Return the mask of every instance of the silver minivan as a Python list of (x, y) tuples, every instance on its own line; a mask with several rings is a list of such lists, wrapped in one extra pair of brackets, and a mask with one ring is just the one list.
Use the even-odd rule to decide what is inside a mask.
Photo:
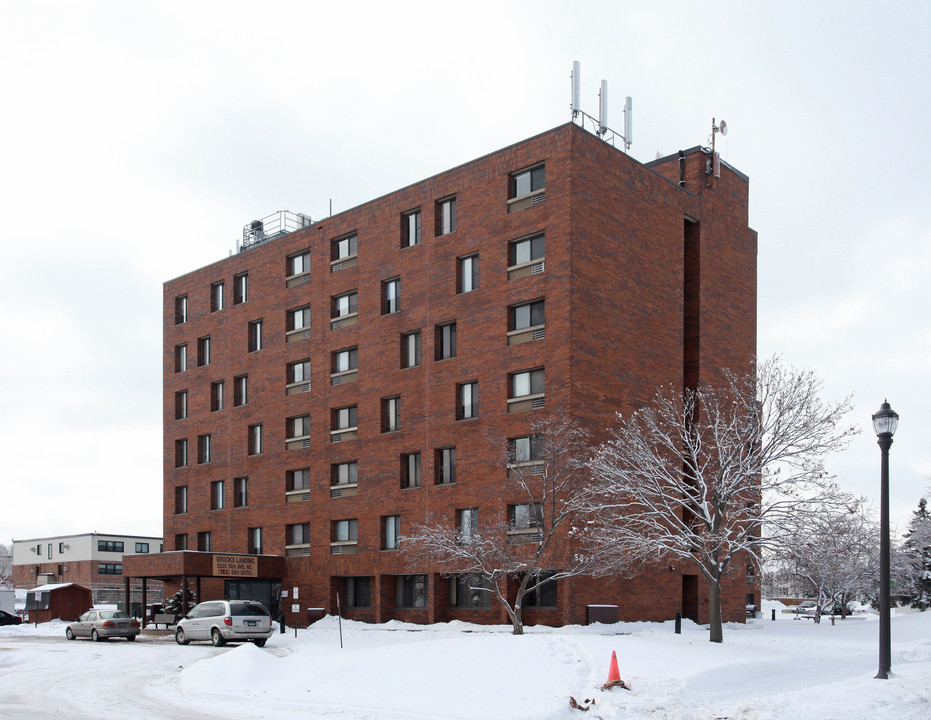
[(273, 633), (270, 614), (262, 604), (256, 601), (232, 600), (214, 600), (200, 603), (190, 610), (187, 615), (178, 622), (175, 637), (177, 644), (185, 645), (194, 640), (210, 640), (216, 646), (223, 646), (226, 642), (249, 641), (262, 648)]

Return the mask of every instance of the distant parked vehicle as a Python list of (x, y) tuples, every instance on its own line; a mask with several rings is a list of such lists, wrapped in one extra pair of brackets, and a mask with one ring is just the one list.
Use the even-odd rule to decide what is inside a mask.
[(18, 625), (23, 622), (22, 618), (16, 615), (10, 613), (6, 611), (0, 610), (0, 626), (13, 625)]
[(216, 646), (222, 646), (228, 642), (250, 641), (262, 648), (273, 633), (270, 614), (262, 604), (255, 601), (218, 600), (203, 602), (195, 606), (185, 617), (178, 621), (175, 636), (177, 644), (185, 645), (194, 640), (209, 640)]
[(140, 623), (123, 611), (113, 610), (92, 610), (86, 612), (77, 619), (69, 624), (66, 629), (66, 636), (70, 641), (80, 637), (89, 637), (97, 642), (114, 637), (123, 637), (133, 642), (140, 631)]

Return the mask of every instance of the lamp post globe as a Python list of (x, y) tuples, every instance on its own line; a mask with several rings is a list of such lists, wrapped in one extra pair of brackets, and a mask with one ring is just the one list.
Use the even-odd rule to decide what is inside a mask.
[(888, 679), (891, 663), (890, 602), (890, 551), (889, 528), (889, 450), (893, 442), (892, 438), (897, 428), (899, 416), (891, 407), (888, 402), (884, 400), (879, 411), (872, 415), (873, 426), (881, 452), (881, 498), (880, 547), (880, 607), (879, 630), (879, 667), (876, 679)]

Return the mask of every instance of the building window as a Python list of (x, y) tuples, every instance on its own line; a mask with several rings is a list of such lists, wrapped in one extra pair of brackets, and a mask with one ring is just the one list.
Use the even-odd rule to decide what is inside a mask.
[(209, 434), (199, 435), (197, 440), (198, 454), (198, 463), (202, 464), (211, 462), (211, 435)]
[(449, 578), (449, 607), (459, 609), (486, 609), (491, 607), (491, 592), (481, 576), (477, 574), (470, 574), (466, 575), (454, 575)]
[(248, 454), (251, 456), (262, 454), (263, 427), (262, 424), (253, 424), (248, 427)]
[(509, 256), (508, 279), (512, 280), (542, 273), (545, 269), (545, 238), (542, 233), (531, 237), (511, 242), (509, 246)]
[(416, 575), (404, 575), (396, 576), (396, 607), (403, 609), (422, 609), (426, 607), (427, 597), (427, 580), (426, 575), (422, 574)]
[(509, 532), (518, 531), (536, 530), (543, 526), (543, 508), (541, 503), (528, 503), (524, 504), (509, 505), (508, 510)]
[(234, 377), (233, 398), (233, 406), (239, 406), (246, 405), (248, 402), (248, 375), (242, 375)]
[[(524, 603), (525, 607), (543, 608), (553, 608), (557, 607), (557, 580), (547, 580), (541, 585), (527, 594), (524, 599)], [(540, 573), (545, 577), (553, 573)]]
[(296, 545), (309, 545), (310, 541), (310, 526), (309, 522), (290, 524), (286, 526), (286, 544), (291, 546)]
[(248, 352), (255, 352), (261, 350), (263, 346), (263, 321), (261, 320), (250, 321), (248, 325)]
[(234, 507), (244, 507), (248, 505), (248, 478), (244, 477), (234, 478), (234, 485), (233, 489), (234, 493)]
[(263, 533), (262, 528), (258, 527), (248, 528), (248, 550), (250, 554), (262, 555), (263, 549)]
[(122, 575), (122, 565), (113, 563), (98, 563), (98, 574), (117, 575)]
[(187, 439), (179, 439), (175, 441), (175, 467), (178, 468), (186, 467), (188, 464), (188, 443)]
[(371, 607), (371, 577), (347, 577), (345, 580), (345, 592), (347, 608), (356, 609), (365, 609)]
[(310, 472), (309, 468), (301, 468), (286, 471), (286, 491), (302, 491), (310, 489)]
[(357, 348), (351, 347), (336, 351), (331, 354), (331, 386), (335, 386), (347, 383), (355, 382), (358, 378), (358, 353)]
[(300, 331), (309, 330), (311, 321), (310, 306), (302, 306), (302, 307), (291, 309), (287, 311), (286, 324), (286, 329), (288, 333), (296, 333)]
[(225, 407), (225, 385), (224, 381), (218, 381), (211, 383), (211, 412), (222, 411)]
[(471, 381), (464, 383), (457, 384), (457, 396), (456, 419), (461, 420), (469, 419), (477, 417), (478, 409), (478, 381)]
[(187, 486), (179, 486), (175, 488), (175, 506), (174, 510), (176, 515), (181, 514), (186, 514), (188, 511), (188, 490)]
[(343, 260), (357, 255), (358, 247), (358, 239), (356, 234), (351, 234), (333, 240), (332, 249), (332, 260)]
[(465, 257), (459, 258), (457, 265), (457, 293), (465, 293), (473, 291), (478, 288), (479, 271), (479, 258), (478, 254), (474, 254)]
[(291, 278), (309, 273), (310, 269), (310, 250), (287, 256), (286, 273), (287, 278)]
[(358, 365), (358, 352), (356, 347), (350, 347), (332, 353), (332, 367), (334, 373), (346, 372), (357, 369)]
[(310, 415), (300, 415), (302, 416), (291, 417), (286, 420), (286, 437), (288, 441), (309, 437), (310, 433)]
[(418, 367), (421, 363), (421, 335), (419, 331), (415, 331), (401, 335), (401, 368), (407, 368)]
[(286, 367), (286, 390), (287, 394), (294, 394), (302, 392), (308, 392), (310, 389), (310, 372), (311, 364), (309, 359), (305, 359), (296, 362), (288, 363)]
[(395, 550), (399, 548), (400, 532), (400, 515), (383, 516), (383, 549), (388, 550)]
[(225, 285), (223, 281), (211, 284), (211, 312), (216, 312), (224, 309), (225, 299)]
[(434, 464), (435, 468), (435, 479), (436, 483), (441, 485), (452, 484), (456, 483), (456, 447), (436, 449), (435, 454)]
[(331, 465), (331, 486), (344, 485), (354, 485), (358, 483), (358, 463), (354, 461), (350, 462), (345, 462)]
[(460, 544), (468, 544), (472, 543), (476, 536), (478, 529), (478, 508), (469, 508), (457, 510), (456, 525)]
[(188, 322), (188, 298), (185, 294), (184, 296), (180, 296), (175, 299), (175, 324), (183, 324)]
[(391, 314), (399, 312), (400, 308), (400, 278), (393, 278), (382, 282), (382, 314)]
[(438, 361), (452, 358), (456, 356), (457, 350), (457, 338), (456, 323), (452, 322), (436, 326), (435, 339), (435, 359)]
[(116, 552), (120, 553), (124, 552), (124, 541), (98, 540), (98, 551), (105, 552)]
[(145, 542), (135, 542), (135, 552), (142, 554), (149, 553), (149, 543)]
[(544, 164), (539, 165), (511, 174), (509, 178), (509, 195), (508, 212), (514, 212), (540, 203), (545, 200), (545, 168)]
[(513, 438), (509, 440), (509, 462), (513, 464), (542, 462), (543, 458), (543, 436), (539, 435), (533, 435)]
[(186, 550), (188, 546), (188, 537), (186, 533), (179, 533), (174, 536), (174, 542), (175, 550)]
[(234, 276), (233, 299), (233, 305), (245, 303), (248, 299), (248, 273), (242, 273)]
[(522, 330), (537, 326), (541, 326), (545, 324), (545, 304), (543, 299), (533, 301), (513, 306), (510, 310), (510, 330)]
[(419, 488), (421, 485), (421, 453), (418, 452), (401, 455), (401, 481), (400, 485), (402, 489), (413, 488)]
[(358, 292), (355, 290), (331, 297), (331, 329), (340, 329), (344, 327), (349, 327), (356, 324), (358, 319)]
[(411, 247), (420, 244), (421, 240), (421, 211), (418, 209), (402, 214), (401, 219), (401, 247)]
[(543, 368), (511, 373), (509, 377), (509, 389), (508, 412), (520, 412), (528, 410), (541, 408), (545, 407), (544, 388), (545, 373)]
[(382, 432), (394, 432), (400, 430), (400, 397), (382, 398)]
[(337, 442), (345, 440), (355, 439), (358, 435), (357, 405), (344, 407), (331, 410), (331, 442)]
[(354, 542), (358, 540), (358, 523), (357, 519), (346, 519), (333, 521), (333, 542)]
[(310, 554), (310, 526), (309, 522), (305, 522), (286, 525), (285, 534), (286, 556), (305, 556)]
[(211, 510), (222, 510), (225, 506), (225, 481), (221, 480), (211, 482), (210, 492), (211, 498)]
[(456, 231), (457, 224), (456, 211), (456, 196), (437, 201), (435, 210), (436, 218), (436, 236), (442, 236)]
[(198, 551), (205, 552), (211, 552), (211, 535), (209, 531), (203, 531), (198, 533), (197, 544)]
[(198, 367), (209, 365), (211, 361), (211, 338), (207, 336), (198, 339), (198, 352), (197, 363)]
[(180, 344), (175, 347), (175, 373), (186, 371), (188, 362), (187, 355), (187, 344)]
[(357, 251), (358, 241), (356, 233), (332, 240), (330, 269), (331, 273), (357, 266)]
[(188, 417), (188, 393), (186, 389), (175, 393), (175, 418), (179, 420), (184, 419)]

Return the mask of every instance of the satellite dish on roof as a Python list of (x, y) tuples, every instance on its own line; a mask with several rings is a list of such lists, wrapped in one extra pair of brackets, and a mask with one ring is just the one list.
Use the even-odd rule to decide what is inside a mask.
[(722, 136), (726, 136), (727, 134), (727, 124), (723, 119), (720, 123), (719, 128), (720, 133), (721, 132)]

